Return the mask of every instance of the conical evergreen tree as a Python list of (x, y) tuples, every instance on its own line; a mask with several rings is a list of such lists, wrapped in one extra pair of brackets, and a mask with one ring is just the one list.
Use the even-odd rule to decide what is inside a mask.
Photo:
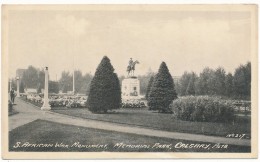
[(148, 99), (148, 98), (152, 84), (153, 84), (154, 76), (151, 76), (147, 87), (145, 98)]
[(157, 110), (160, 112), (172, 112), (169, 110), (169, 106), (173, 100), (177, 98), (177, 94), (174, 87), (174, 82), (172, 77), (169, 71), (165, 62), (162, 62), (161, 64), (158, 72), (154, 79), (153, 84), (150, 91), (148, 99), (148, 104), (149, 108), (153, 110)]
[(90, 111), (95, 113), (96, 112), (98, 113), (103, 112), (107, 112), (107, 110), (116, 109), (114, 108), (119, 108), (121, 101), (121, 93), (119, 81), (117, 76), (114, 72), (114, 69), (110, 62), (110, 59), (106, 56), (104, 56), (96, 71), (94, 76), (91, 82), (89, 94), (87, 104)]
[(119, 109), (121, 105), (122, 100), (121, 99), (121, 91), (120, 82), (118, 77), (116, 73), (114, 73), (113, 78), (113, 87), (112, 85), (113, 91), (112, 89), (113, 93), (113, 100), (111, 102), (112, 104), (110, 108), (115, 109)]

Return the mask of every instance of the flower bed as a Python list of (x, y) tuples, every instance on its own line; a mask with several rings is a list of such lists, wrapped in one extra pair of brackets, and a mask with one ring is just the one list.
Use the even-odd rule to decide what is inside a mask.
[[(49, 103), (51, 107), (60, 107), (77, 108), (81, 108), (86, 107), (87, 96), (82, 97), (72, 96), (60, 96), (54, 95), (56, 96), (50, 96), (49, 99)], [(37, 106), (42, 106), (44, 99), (42, 95), (34, 94), (28, 94), (30, 95), (26, 95), (22, 98), (25, 98), (23, 99)]]
[(122, 103), (121, 107), (124, 108), (143, 108), (147, 106), (145, 104), (144, 101), (136, 100), (124, 100), (126, 101), (122, 101)]

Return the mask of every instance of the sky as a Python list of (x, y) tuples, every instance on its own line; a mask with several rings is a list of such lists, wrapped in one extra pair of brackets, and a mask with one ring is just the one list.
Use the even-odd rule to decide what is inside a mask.
[(9, 69), (10, 77), (15, 77), (16, 68), (26, 68), (30, 65), (40, 68), (48, 66), (51, 80), (59, 79), (62, 71), (68, 71), (72, 72), (73, 67), (80, 70), (84, 73), (89, 72), (94, 75), (96, 69), (102, 58), (105, 55), (109, 57), (116, 73), (127, 76), (126, 69), (129, 59), (137, 60), (141, 63), (136, 66), (136, 75), (142, 75), (147, 73), (150, 69), (156, 73), (162, 61), (166, 62), (172, 76), (180, 76), (186, 71), (193, 71), (199, 74), (206, 66), (214, 69), (221, 66), (228, 72), (232, 73), (240, 64), (244, 64), (250, 61), (251, 31), (251, 24), (250, 13), (246, 11), (239, 11), (223, 10), (219, 11), (211, 10), (206, 11), (180, 10), (143, 10), (138, 10), (47, 10), (10, 10), (8, 16), (8, 47)]

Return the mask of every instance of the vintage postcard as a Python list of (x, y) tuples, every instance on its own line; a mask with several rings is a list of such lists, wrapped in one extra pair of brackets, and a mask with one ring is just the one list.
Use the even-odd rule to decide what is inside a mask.
[(257, 81), (257, 13), (258, 5), (235, 5), (2, 5), (2, 12), (2, 159), (60, 159), (145, 158), (257, 158), (257, 133), (258, 129), (257, 120), (258, 108)]

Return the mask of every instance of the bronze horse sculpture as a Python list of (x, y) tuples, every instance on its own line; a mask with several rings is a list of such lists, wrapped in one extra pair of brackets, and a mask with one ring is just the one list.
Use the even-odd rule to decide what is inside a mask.
[[(132, 65), (128, 65), (127, 69), (128, 75), (129, 77), (129, 74), (132, 74), (132, 76), (134, 76), (135, 66), (137, 64), (139, 64), (139, 61), (137, 60), (133, 62)], [(131, 72), (132, 72), (133, 73), (131, 73)]]

